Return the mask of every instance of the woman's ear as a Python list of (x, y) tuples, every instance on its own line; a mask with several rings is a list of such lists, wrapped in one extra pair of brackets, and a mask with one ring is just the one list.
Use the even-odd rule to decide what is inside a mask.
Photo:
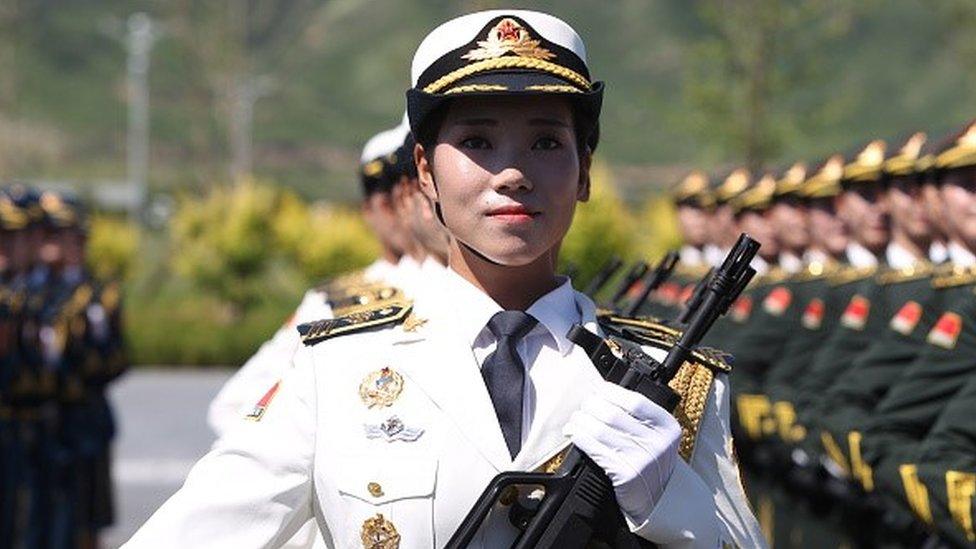
[(427, 154), (424, 148), (421, 144), (417, 143), (413, 151), (415, 164), (417, 169), (418, 179), (420, 189), (427, 198), (434, 202), (438, 201), (437, 189), (435, 183), (432, 171), (432, 164), (428, 161)]
[(590, 148), (586, 145), (580, 156), (580, 167), (579, 180), (577, 194), (577, 200), (580, 202), (588, 202), (590, 195), (591, 180), (592, 152)]

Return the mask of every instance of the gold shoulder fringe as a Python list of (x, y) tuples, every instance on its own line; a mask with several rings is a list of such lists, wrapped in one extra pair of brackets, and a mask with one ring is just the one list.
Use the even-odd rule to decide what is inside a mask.
[(710, 267), (704, 264), (692, 265), (683, 262), (679, 262), (676, 266), (674, 270), (675, 275), (688, 277), (694, 279), (700, 279), (705, 276)]
[(924, 262), (918, 262), (908, 267), (897, 269), (887, 269), (881, 272), (876, 275), (876, 281), (881, 285), (887, 285), (904, 283), (930, 277), (935, 270), (934, 266), (930, 263), (926, 261)]
[(794, 280), (798, 282), (808, 282), (823, 279), (832, 276), (840, 267), (835, 263), (826, 263), (815, 261), (807, 264), (802, 271), (794, 275)]
[(360, 288), (348, 294), (337, 297), (329, 296), (329, 303), (332, 308), (335, 315), (340, 316), (356, 311), (364, 307), (370, 307), (384, 302), (393, 301), (402, 301), (406, 299), (400, 289), (390, 286), (380, 285), (370, 286), (371, 287)]
[(965, 267), (953, 266), (953, 268), (938, 272), (933, 278), (931, 284), (934, 289), (941, 289), (966, 285), (976, 283), (976, 266)]
[(766, 274), (754, 277), (754, 278), (750, 286), (754, 286), (759, 287), (778, 284), (785, 281), (791, 277), (790, 273), (778, 267), (773, 267)]
[(708, 396), (715, 375), (711, 369), (703, 365), (686, 361), (668, 385), (681, 397), (680, 403), (674, 413), (682, 429), (682, 433), (679, 445), (679, 453), (686, 462), (691, 462), (699, 430), (708, 402)]
[[(605, 322), (615, 327), (624, 327), (629, 328), (639, 337), (637, 343), (651, 345), (663, 350), (669, 350), (681, 337), (682, 331), (666, 325), (655, 319), (649, 317), (637, 318), (632, 318), (609, 314), (597, 317), (601, 322)], [(726, 359), (727, 354), (720, 350), (707, 347), (697, 347), (692, 352), (693, 360), (711, 369), (727, 373), (731, 372), (732, 368)]]
[(828, 277), (828, 282), (833, 286), (840, 286), (864, 280), (875, 275), (878, 269), (876, 266), (862, 267), (845, 266), (838, 269), (835, 273)]
[(366, 279), (365, 270), (358, 270), (343, 274), (323, 282), (315, 288), (318, 291), (329, 293), (344, 291), (344, 289), (359, 286), (366, 286), (370, 282)]
[(344, 335), (360, 332), (379, 327), (396, 325), (404, 321), (412, 309), (412, 301), (400, 301), (398, 302), (385, 302), (337, 317), (329, 319), (325, 319), (299, 325), (298, 331), (305, 346), (312, 346), (324, 340)]

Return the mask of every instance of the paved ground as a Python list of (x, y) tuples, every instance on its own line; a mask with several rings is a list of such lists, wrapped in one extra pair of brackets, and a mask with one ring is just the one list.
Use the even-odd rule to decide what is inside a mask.
[(129, 373), (113, 386), (110, 397), (115, 407), (119, 430), (115, 451), (116, 462), (114, 472), (116, 483), (117, 524), (103, 534), (103, 547), (115, 548), (129, 538), (160, 504), (179, 488), (193, 463), (206, 452), (213, 440), (213, 435), (206, 424), (205, 417), (208, 404), (230, 374), (230, 370), (207, 370), (140, 368)]

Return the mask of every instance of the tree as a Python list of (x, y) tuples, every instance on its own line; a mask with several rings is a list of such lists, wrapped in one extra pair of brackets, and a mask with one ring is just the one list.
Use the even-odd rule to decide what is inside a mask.
[(756, 172), (778, 154), (782, 146), (784, 128), (796, 123), (796, 113), (780, 110), (791, 94), (796, 94), (816, 78), (819, 58), (830, 53), (830, 45), (848, 34), (858, 9), (868, 9), (845, 0), (808, 2), (797, 0), (698, 0), (696, 10), (701, 26), (699, 39), (694, 42), (685, 73), (685, 97), (697, 111), (697, 127), (705, 141), (718, 146), (723, 160), (732, 157)]
[(311, 20), (310, 14), (321, 4), (321, 0), (226, 0), (222, 1), (182, 0), (171, 7), (171, 25), (177, 37), (192, 53), (197, 72), (201, 74), (215, 105), (225, 119), (224, 127), (230, 154), (230, 172), (234, 179), (251, 175), (253, 161), (252, 143), (254, 110), (257, 101), (272, 91), (275, 69), (305, 25)]

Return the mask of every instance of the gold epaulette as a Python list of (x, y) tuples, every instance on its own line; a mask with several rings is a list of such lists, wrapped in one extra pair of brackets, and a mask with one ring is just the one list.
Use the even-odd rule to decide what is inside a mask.
[(365, 270), (358, 270), (338, 276), (322, 283), (315, 288), (318, 291), (328, 293), (338, 292), (350, 287), (363, 286), (370, 284), (365, 275)]
[(329, 319), (325, 319), (299, 325), (297, 329), (305, 346), (312, 346), (322, 341), (339, 336), (360, 332), (379, 327), (392, 326), (403, 322), (412, 309), (412, 302), (408, 301), (386, 302), (375, 307), (362, 309), (355, 312)]
[[(636, 343), (651, 345), (665, 351), (670, 350), (682, 335), (681, 331), (650, 317), (632, 318), (609, 314), (611, 315), (598, 316), (599, 322), (608, 324), (614, 328), (629, 328), (631, 333), (636, 337)], [(727, 373), (731, 372), (732, 368), (725, 359), (726, 354), (719, 350), (706, 347), (696, 347), (692, 352), (692, 360), (711, 369)]]
[(898, 269), (887, 268), (878, 273), (875, 278), (879, 285), (885, 285), (898, 284), (918, 280), (932, 276), (935, 270), (934, 265), (926, 261), (921, 261), (910, 266)]
[(778, 284), (783, 282), (790, 278), (791, 274), (783, 269), (778, 267), (772, 267), (767, 273), (755, 277), (750, 285), (758, 287)]
[(828, 277), (829, 284), (833, 286), (839, 286), (861, 281), (874, 276), (878, 269), (877, 266), (861, 267), (845, 266), (839, 268), (837, 271)]
[(403, 293), (397, 288), (389, 286), (373, 286), (375, 287), (364, 288), (354, 293), (336, 298), (330, 296), (329, 303), (332, 308), (335, 315), (340, 316), (349, 312), (353, 312), (364, 306), (371, 306), (383, 302), (394, 300), (403, 300)]
[(794, 280), (798, 282), (806, 282), (818, 280), (832, 276), (841, 267), (836, 263), (825, 263), (817, 261), (812, 261), (804, 266), (802, 270), (794, 276)]
[(936, 289), (941, 289), (966, 285), (976, 283), (976, 266), (963, 267), (957, 266), (952, 266), (944, 271), (940, 269), (932, 278), (931, 286)]
[(678, 276), (684, 276), (695, 280), (700, 279), (706, 275), (710, 268), (708, 265), (704, 264), (691, 265), (679, 261), (674, 270), (674, 274)]
[(100, 301), (103, 307), (108, 311), (115, 311), (118, 307), (121, 300), (120, 288), (118, 282), (113, 282), (108, 284), (101, 290)]
[(61, 312), (61, 317), (70, 318), (76, 316), (86, 309), (91, 302), (94, 293), (92, 287), (87, 284), (81, 284), (76, 288), (68, 302)]

